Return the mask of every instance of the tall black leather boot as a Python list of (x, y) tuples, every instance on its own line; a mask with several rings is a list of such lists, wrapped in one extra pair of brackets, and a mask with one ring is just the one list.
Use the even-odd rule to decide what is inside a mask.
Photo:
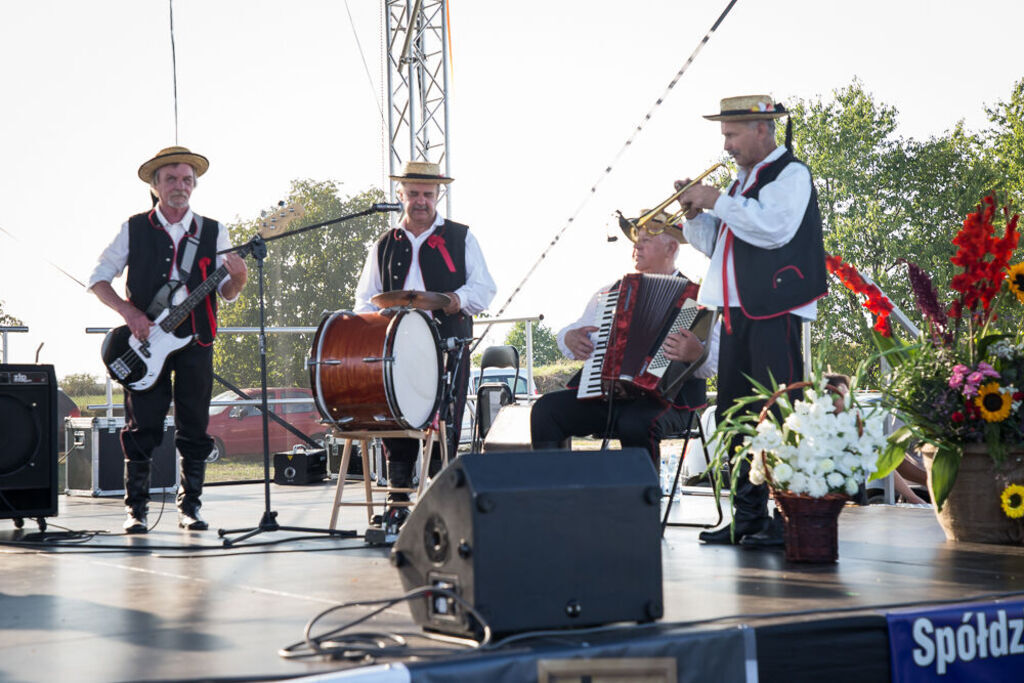
[(123, 526), (125, 533), (130, 534), (143, 534), (148, 532), (147, 514), (148, 510), (151, 465), (149, 460), (131, 460), (125, 459), (125, 502), (127, 517)]
[(181, 479), (177, 497), (177, 505), (179, 512), (179, 527), (189, 530), (199, 531), (209, 529), (208, 523), (201, 517), (199, 512), (201, 505), (200, 498), (205, 477), (205, 460), (199, 459), (187, 459), (182, 456), (180, 465), (181, 473)]
[[(413, 474), (416, 462), (403, 460), (388, 460), (388, 485), (392, 488), (412, 488)], [(386, 532), (390, 534), (396, 533), (408, 517), (410, 513), (407, 505), (399, 505), (395, 506), (389, 505), (385, 512), (383, 520)], [(408, 493), (400, 492), (388, 492), (387, 503), (408, 503), (410, 499)]]

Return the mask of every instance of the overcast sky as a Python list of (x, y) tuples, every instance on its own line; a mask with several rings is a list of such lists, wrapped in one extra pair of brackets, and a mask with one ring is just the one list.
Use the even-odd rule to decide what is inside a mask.
[[(51, 261), (85, 282), (99, 253), (129, 215), (148, 208), (147, 187), (135, 176), (138, 165), (175, 140), (168, 0), (3, 0), (0, 4), (0, 129), (2, 213), (0, 239), (0, 301), (32, 331), (10, 336), (9, 361), (31, 363), (41, 342), (40, 361), (56, 365), (58, 377), (79, 371), (102, 375), (98, 336), (84, 334), (85, 327), (122, 324), (120, 318), (47, 263)], [(722, 146), (717, 124), (701, 119), (729, 95), (769, 93), (779, 99), (825, 97), (858, 77), (877, 100), (898, 107), (902, 137), (937, 136), (963, 118), (970, 129), (985, 126), (984, 107), (1008, 98), (1014, 82), (1024, 76), (1024, 4), (1018, 0), (924, 1), (741, 0), (513, 303), (505, 315), (543, 315), (555, 331), (577, 317), (591, 291), (631, 269), (628, 241), (606, 242), (610, 214), (617, 208), (631, 215), (669, 195), (673, 179), (699, 173), (716, 159)], [(727, 3), (723, 1), (577, 0), (508, 2), (451, 0), (452, 58), (450, 129), (454, 218), (470, 225), (481, 242), (499, 289), (492, 311), (497, 311), (548, 243), (590, 195), (589, 190)], [(226, 222), (252, 217), (285, 195), (293, 178), (336, 179), (349, 194), (384, 184), (383, 132), (380, 113), (381, 3), (377, 0), (349, 0), (350, 24), (344, 0), (176, 0), (174, 4), (178, 75), (179, 143), (211, 158), (211, 167), (192, 197), (195, 210)], [(703, 264), (691, 255), (680, 262), (697, 278)], [(373, 79), (369, 81), (353, 33), (358, 35)], [(348, 307), (351, 301), (324, 301), (324, 309)]]

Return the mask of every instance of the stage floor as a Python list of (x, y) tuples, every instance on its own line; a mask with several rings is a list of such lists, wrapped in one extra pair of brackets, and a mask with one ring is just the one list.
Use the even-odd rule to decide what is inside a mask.
[[(120, 681), (236, 678), (240, 680), (295, 677), (344, 668), (340, 662), (284, 660), (277, 651), (302, 639), (305, 623), (320, 611), (343, 602), (401, 595), (398, 573), (389, 565), (387, 549), (366, 546), (360, 538), (339, 540), (322, 536), (288, 541), (304, 534), (283, 531), (261, 534), (244, 545), (224, 549), (216, 532), (188, 533), (177, 530), (173, 502), (169, 500), (156, 530), (143, 537), (120, 535), (123, 512), (120, 500), (61, 497), (59, 516), (49, 519), (48, 536), (62, 528), (100, 532), (88, 540), (53, 542), (25, 547), (0, 544), (0, 681)], [(786, 563), (782, 553), (700, 545), (697, 528), (668, 528), (663, 544), (665, 622), (710, 621), (699, 628), (712, 629), (834, 618), (844, 610), (873, 615), (883, 606), (971, 599), (976, 596), (1024, 590), (1024, 549), (947, 543), (929, 508), (875, 506), (846, 508), (840, 518), (840, 560), (837, 565), (811, 566)], [(333, 483), (309, 486), (271, 486), (273, 507), (282, 526), (327, 527), (334, 494)], [(215, 529), (256, 526), (264, 509), (263, 485), (208, 486), (203, 513)], [(711, 523), (715, 518), (713, 500), (705, 495), (686, 495), (672, 510), (677, 521)], [(416, 631), (406, 606), (395, 606), (374, 621), (373, 630)], [(32, 541), (37, 530), (32, 520), (18, 533), (10, 520), (0, 520), (0, 541)], [(362, 532), (366, 525), (362, 508), (344, 508), (341, 527)], [(151, 508), (151, 525), (160, 511), (159, 496)], [(365, 614), (369, 608), (352, 608), (347, 615)]]

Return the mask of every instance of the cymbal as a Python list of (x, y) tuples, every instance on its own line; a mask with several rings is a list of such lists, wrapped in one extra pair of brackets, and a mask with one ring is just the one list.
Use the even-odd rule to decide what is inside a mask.
[(399, 307), (410, 307), (425, 310), (440, 310), (451, 304), (451, 298), (443, 293), (413, 290), (398, 290), (377, 294), (371, 297), (371, 303), (380, 308)]

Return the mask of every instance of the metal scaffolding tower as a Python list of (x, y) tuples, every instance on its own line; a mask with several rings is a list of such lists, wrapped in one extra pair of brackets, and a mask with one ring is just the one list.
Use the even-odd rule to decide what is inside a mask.
[[(439, 164), (444, 174), (450, 176), (450, 158), (447, 135), (448, 129), (448, 69), (446, 0), (384, 0), (384, 21), (387, 40), (386, 44), (388, 123), (389, 174), (396, 174), (406, 160), (426, 160)], [(451, 215), (451, 186), (440, 185), (445, 216)], [(391, 198), (395, 197), (395, 183), (391, 182)]]

